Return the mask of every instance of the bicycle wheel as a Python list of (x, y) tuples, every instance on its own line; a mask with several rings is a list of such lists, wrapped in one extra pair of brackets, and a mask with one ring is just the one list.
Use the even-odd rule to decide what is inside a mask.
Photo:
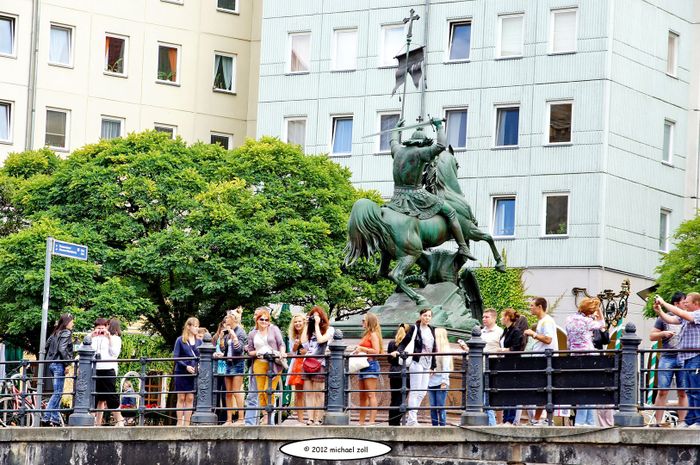
[(4, 426), (20, 426), (20, 423), (18, 413), (14, 408), (14, 397), (6, 397), (0, 399), (0, 422)]

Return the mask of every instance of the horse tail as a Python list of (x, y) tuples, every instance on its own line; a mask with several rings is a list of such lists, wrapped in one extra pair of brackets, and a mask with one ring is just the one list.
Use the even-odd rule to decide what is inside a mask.
[(383, 221), (380, 207), (374, 202), (368, 199), (359, 199), (353, 206), (348, 225), (348, 241), (345, 251), (346, 255), (344, 263), (348, 266), (352, 265), (356, 260), (362, 257), (369, 258), (376, 252), (381, 250), (388, 251), (393, 250), (394, 244), (388, 225)]

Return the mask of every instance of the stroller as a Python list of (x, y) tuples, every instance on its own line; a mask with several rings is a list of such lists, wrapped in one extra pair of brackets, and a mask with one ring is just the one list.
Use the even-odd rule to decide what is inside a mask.
[(140, 390), (140, 374), (134, 371), (130, 371), (125, 373), (120, 382), (120, 410), (125, 421), (125, 425), (131, 426), (136, 424), (137, 420), (140, 398), (138, 394)]

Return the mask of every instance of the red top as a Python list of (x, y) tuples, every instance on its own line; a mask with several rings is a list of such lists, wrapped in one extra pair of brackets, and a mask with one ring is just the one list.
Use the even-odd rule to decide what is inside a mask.
[[(371, 336), (372, 335), (368, 334), (362, 338), (358, 345), (364, 347), (369, 348), (373, 348), (371, 340)], [(368, 360), (373, 360), (373, 357), (368, 354)]]

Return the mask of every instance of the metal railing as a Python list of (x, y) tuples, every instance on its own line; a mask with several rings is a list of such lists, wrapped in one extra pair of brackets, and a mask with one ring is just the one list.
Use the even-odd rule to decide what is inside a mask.
[[(640, 342), (633, 324), (627, 324), (620, 349), (594, 352), (558, 351), (485, 354), (479, 328), (475, 328), (468, 343), (468, 352), (451, 352), (427, 354), (431, 356), (450, 356), (459, 364), (454, 369), (436, 371), (448, 374), (451, 381), (444, 391), (450, 401), (444, 405), (409, 404), (410, 392), (420, 393), (417, 384), (409, 385), (415, 369), (405, 362), (397, 372), (381, 368), (374, 373), (381, 379), (394, 378), (388, 388), (379, 384), (373, 389), (359, 389), (358, 379), (367, 372), (348, 373), (349, 359), (359, 356), (347, 353), (341, 334), (329, 344), (324, 367), (315, 375), (324, 381), (316, 389), (299, 391), (304, 395), (320, 392), (324, 394), (322, 405), (303, 408), (308, 412), (324, 410), (324, 424), (349, 425), (353, 415), (374, 410), (382, 417), (387, 413), (399, 417), (412, 410), (421, 412), (445, 410), (454, 423), (465, 425), (488, 425), (488, 410), (505, 410), (517, 408), (535, 408), (545, 410), (550, 424), (556, 408), (615, 409), (614, 422), (615, 426), (640, 426), (644, 424), (643, 411), (666, 408), (649, 406), (646, 400), (649, 393), (661, 390), (644, 382), (656, 368), (644, 366), (644, 359), (654, 352), (669, 352), (660, 350), (638, 350)], [(149, 363), (189, 361), (195, 358), (125, 359), (117, 363), (138, 363), (141, 369), (116, 377), (120, 387), (126, 378), (139, 384), (128, 396), (136, 400), (127, 408), (95, 408), (95, 396), (106, 394), (125, 396), (123, 392), (99, 392), (95, 386), (102, 376), (95, 375), (96, 363), (106, 362), (95, 358), (89, 335), (78, 349), (77, 375), (65, 377), (74, 380), (71, 408), (60, 407), (59, 412), (68, 415), (69, 426), (95, 426), (95, 413), (120, 413), (134, 424), (147, 425), (173, 424), (177, 412), (191, 411), (191, 424), (218, 424), (229, 410), (245, 416), (246, 425), (259, 424), (262, 415), (266, 424), (279, 424), (291, 412), (300, 409), (286, 399), (292, 394), (285, 387), (285, 369), (278, 365), (284, 362), (270, 354), (262, 356), (268, 367), (266, 373), (254, 373), (252, 367), (239, 374), (217, 373), (218, 361), (234, 363), (247, 360), (247, 356), (215, 358), (210, 336), (199, 348), (198, 369), (194, 374), (175, 374), (155, 373), (149, 369)], [(29, 371), (30, 361), (6, 363), (9, 375), (3, 382), (4, 390), (0, 398), (0, 426), (34, 426), (37, 413), (46, 412), (46, 406), (36, 408), (37, 399), (32, 387), (36, 381)], [(354, 398), (367, 395), (394, 396), (394, 403), (380, 402), (375, 405), (358, 405)], [(192, 380), (193, 389), (177, 392), (165, 386), (176, 377)], [(172, 400), (174, 394), (192, 394), (192, 406), (178, 407), (163, 399)], [(241, 376), (241, 389), (226, 389), (224, 379), (230, 376)], [(238, 393), (235, 406), (216, 399)], [(287, 362), (304, 360), (307, 356), (288, 355)], [(414, 354), (401, 353), (402, 360)], [(265, 386), (256, 385), (259, 380), (265, 380)], [(373, 356), (386, 360), (386, 354)], [(240, 395), (246, 398), (241, 406)]]

